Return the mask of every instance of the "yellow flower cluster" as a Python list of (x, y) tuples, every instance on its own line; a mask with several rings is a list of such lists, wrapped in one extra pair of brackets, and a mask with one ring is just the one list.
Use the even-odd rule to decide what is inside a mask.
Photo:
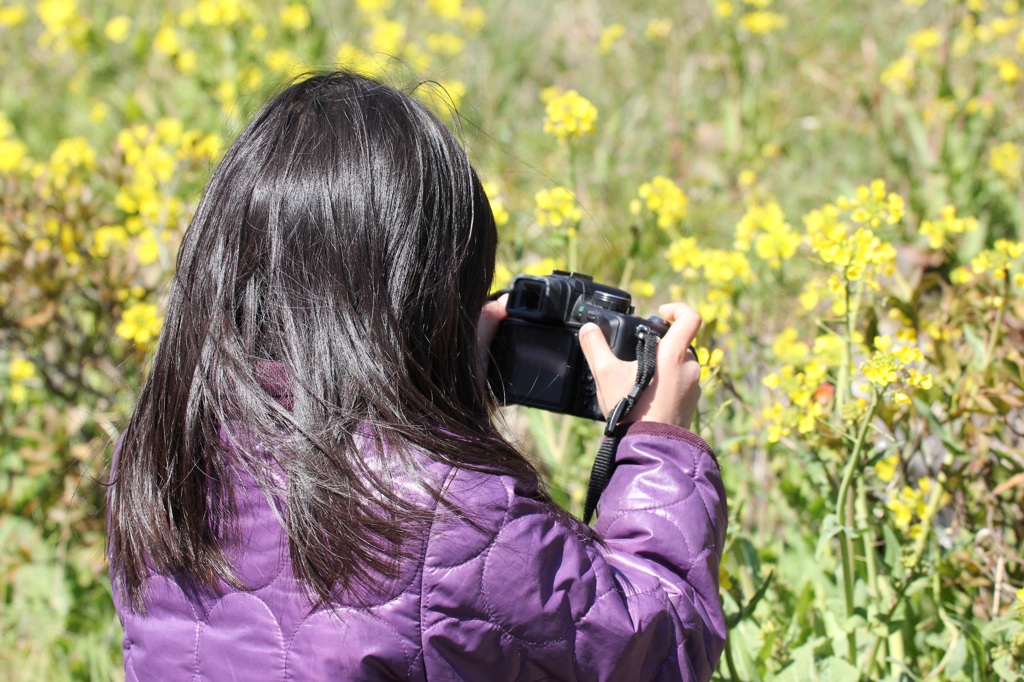
[(36, 12), (45, 29), (39, 36), (37, 42), (39, 46), (59, 56), (73, 48), (77, 51), (84, 49), (90, 24), (78, 7), (77, 0), (40, 0), (36, 6)]
[(78, 171), (88, 172), (95, 169), (97, 157), (96, 151), (84, 137), (74, 137), (60, 141), (52, 153), (47, 166), (38, 166), (33, 169), (33, 175), (37, 177), (45, 175), (47, 180), (47, 188), (42, 191), (43, 196), (52, 196), (54, 191), (60, 191), (67, 190), (72, 175)]
[(868, 224), (873, 228), (879, 227), (883, 222), (889, 225), (896, 225), (902, 218), (905, 211), (905, 202), (899, 194), (887, 191), (885, 180), (875, 179), (867, 186), (859, 186), (853, 197), (841, 197), (837, 200), (837, 204), (840, 209), (851, 211), (851, 218), (855, 223)]
[(889, 90), (897, 94), (904, 94), (911, 89), (915, 82), (916, 77), (915, 68), (915, 63), (912, 57), (903, 55), (890, 63), (880, 74), (880, 81)]
[(788, 26), (788, 20), (786, 16), (775, 12), (762, 10), (745, 13), (740, 19), (738, 23), (740, 28), (750, 33), (758, 35), (764, 35), (775, 32)]
[(241, 0), (200, 0), (192, 7), (188, 7), (179, 14), (179, 23), (184, 27), (188, 28), (197, 23), (204, 26), (216, 26), (220, 25), (229, 26), (250, 18), (254, 12), (254, 8), (248, 3)]
[(156, 305), (145, 301), (140, 301), (129, 305), (122, 313), (121, 319), (115, 329), (115, 333), (119, 336), (135, 343), (140, 350), (145, 351), (151, 347), (152, 342), (158, 338), (163, 321)]
[(598, 48), (599, 54), (604, 55), (611, 53), (615, 45), (625, 34), (626, 30), (624, 25), (620, 23), (616, 23), (608, 26), (603, 29), (600, 35), (598, 43)]
[(7, 173), (18, 169), (27, 156), (27, 146), (20, 140), (14, 137), (14, 127), (2, 112), (0, 112), (0, 173)]
[(713, 285), (726, 285), (734, 283), (748, 283), (753, 281), (753, 273), (748, 258), (743, 254), (732, 250), (710, 249), (700, 249), (695, 238), (685, 237), (674, 241), (667, 249), (666, 255), (674, 270), (683, 274), (684, 278), (691, 281), (700, 280)]
[(117, 137), (117, 143), (129, 172), (128, 178), (120, 188), (115, 198), (115, 204), (128, 215), (137, 215), (151, 225), (165, 225), (177, 223), (186, 210), (183, 201), (165, 188), (174, 181), (181, 163), (210, 162), (219, 155), (221, 143), (217, 135), (205, 135), (199, 130), (185, 130), (182, 121), (175, 119), (161, 119), (152, 127), (141, 124), (122, 130)]
[(796, 365), (790, 364), (781, 365), (779, 371), (768, 375), (763, 380), (763, 385), (773, 391), (779, 391), (786, 396), (788, 402), (776, 401), (763, 408), (761, 415), (767, 429), (767, 438), (770, 443), (774, 443), (791, 434), (794, 428), (801, 434), (807, 435), (816, 431), (818, 419), (824, 415), (824, 404), (828, 400), (822, 398), (822, 386), (830, 386), (827, 379), (828, 366), (819, 359), (812, 356), (801, 358), (802, 370)]
[(670, 178), (658, 175), (654, 177), (651, 181), (642, 183), (638, 190), (639, 199), (635, 199), (629, 204), (632, 215), (640, 215), (645, 209), (653, 214), (659, 227), (665, 229), (678, 225), (687, 217), (689, 199), (682, 189)]
[(929, 53), (940, 45), (941, 41), (941, 34), (937, 28), (926, 28), (910, 35), (907, 39), (907, 46), (912, 50), (919, 53)]
[[(846, 281), (863, 281), (874, 290), (880, 289), (877, 277), (891, 274), (894, 268), (896, 252), (893, 245), (880, 239), (869, 226), (855, 227), (843, 219), (843, 211), (852, 211), (851, 220), (856, 223), (865, 223), (874, 226), (881, 222), (894, 223), (902, 217), (902, 200), (896, 195), (885, 195), (884, 184), (873, 183), (873, 189), (859, 188), (856, 200), (841, 198), (837, 205), (829, 204), (806, 215), (804, 220), (807, 231), (807, 242), (813, 251), (824, 263), (835, 266), (841, 273)], [(834, 279), (830, 288), (834, 294), (840, 291)], [(836, 314), (843, 314), (845, 310), (836, 309)]]
[(279, 9), (279, 16), (280, 24), (284, 27), (296, 31), (301, 31), (306, 29), (311, 23), (311, 18), (309, 10), (305, 4), (295, 3), (291, 3)]
[(721, 364), (724, 357), (724, 352), (721, 348), (717, 348), (712, 351), (705, 347), (699, 347), (696, 353), (697, 359), (701, 367), (700, 382), (705, 384), (716, 372), (715, 371)]
[(8, 366), (9, 389), (8, 396), (11, 402), (15, 404), (22, 404), (27, 401), (28, 391), (28, 382), (36, 376), (36, 372), (35, 365), (29, 360), (23, 357), (15, 357), (9, 361)]
[(924, 357), (918, 347), (895, 345), (889, 335), (881, 335), (874, 338), (875, 352), (861, 364), (860, 369), (869, 385), (880, 391), (891, 388), (894, 401), (899, 405), (908, 405), (911, 401), (908, 392), (917, 389), (929, 390), (933, 384), (933, 377), (929, 374), (921, 372), (909, 365), (923, 362)]
[(1005, 239), (999, 239), (994, 243), (993, 248), (984, 250), (974, 258), (969, 266), (959, 268), (951, 274), (951, 278), (954, 283), (962, 284), (967, 283), (989, 272), (995, 280), (1002, 281), (1012, 276), (1012, 281), (1015, 286), (1024, 288), (1024, 272), (1015, 271), (1015, 264), (1024, 254), (1024, 242), (1017, 242)]
[(1012, 142), (1005, 142), (993, 147), (989, 153), (989, 167), (1000, 177), (1013, 187), (1020, 186), (1022, 175), (1022, 158), (1018, 146)]
[(569, 90), (561, 93), (546, 91), (541, 100), (546, 101), (545, 112), (544, 131), (557, 138), (560, 143), (565, 143), (570, 139), (594, 133), (598, 112), (596, 108), (591, 102), (574, 90)]
[(496, 182), (482, 182), (484, 191), (490, 204), (496, 225), (500, 227), (508, 223), (510, 218), (509, 214), (504, 205), (504, 199)]
[[(917, 488), (906, 485), (890, 496), (886, 503), (886, 507), (893, 513), (895, 525), (901, 530), (907, 533), (910, 538), (915, 538), (921, 532), (920, 523), (930, 519), (930, 512), (928, 502), (932, 494), (933, 479), (927, 478), (922, 478), (917, 481)], [(940, 505), (947, 503), (952, 498), (947, 492), (941, 492)]]
[[(742, 253), (731, 250), (709, 249), (700, 249), (695, 238), (685, 237), (672, 241), (666, 252), (666, 257), (675, 271), (681, 273), (685, 281), (700, 282), (707, 287), (697, 306), (697, 310), (707, 326), (714, 325), (721, 332), (731, 331), (731, 321), (743, 322), (735, 309), (733, 301), (738, 286), (753, 281), (753, 271), (746, 256)], [(677, 284), (670, 288), (670, 297), (681, 301), (687, 293)]]
[(779, 204), (772, 199), (763, 203), (754, 202), (749, 205), (747, 211), (737, 224), (735, 231), (734, 248), (740, 251), (749, 252), (753, 243), (757, 258), (767, 262), (771, 268), (780, 268), (783, 261), (793, 258), (803, 238), (788, 223)]
[(671, 18), (651, 18), (645, 29), (644, 35), (648, 40), (655, 41), (665, 40), (670, 34), (673, 26)]
[(947, 234), (960, 234), (972, 232), (978, 229), (978, 220), (972, 217), (962, 218), (957, 218), (955, 206), (947, 205), (940, 210), (940, 218), (934, 221), (928, 220), (922, 221), (919, 230), (920, 234), (928, 238), (929, 246), (933, 249), (940, 249), (945, 247)]
[(559, 186), (551, 189), (540, 190), (535, 194), (536, 214), (536, 220), (541, 226), (565, 227), (569, 230), (575, 229), (581, 220), (583, 213), (574, 195), (566, 188)]
[(754, 35), (766, 35), (785, 28), (788, 24), (788, 18), (784, 15), (770, 10), (773, 0), (743, 0), (739, 2), (735, 0), (716, 0), (714, 7), (716, 14), (723, 19), (729, 19), (737, 15), (738, 10), (743, 10), (739, 13), (736, 25), (741, 30)]
[[(789, 327), (778, 333), (771, 345), (772, 353), (780, 366), (779, 370), (766, 376), (761, 383), (780, 397), (761, 410), (761, 417), (766, 428), (769, 443), (774, 443), (796, 431), (805, 436), (815, 433), (833, 398), (835, 389), (830, 376), (843, 361), (846, 338), (831, 332), (819, 334), (810, 346), (801, 340), (796, 329)], [(854, 332), (853, 344), (862, 341), (860, 332)]]

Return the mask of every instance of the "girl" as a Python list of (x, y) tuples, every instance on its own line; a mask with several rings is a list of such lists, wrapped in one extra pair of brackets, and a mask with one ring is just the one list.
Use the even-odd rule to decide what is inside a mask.
[[(616, 468), (606, 488), (593, 530), (556, 508), (539, 484), (535, 466), (495, 431), (485, 379), (487, 347), (504, 313), (504, 302), (484, 303), (494, 268), (496, 231), (489, 204), (465, 153), (443, 124), (411, 97), (362, 76), (334, 72), (294, 84), (272, 100), (237, 139), (213, 175), (182, 244), (159, 348), (113, 462), (109, 504), (110, 567), (123, 631), (127, 680), (258, 679), (709, 679), (722, 649), (726, 630), (718, 594), (718, 568), (726, 526), (725, 499), (714, 454), (688, 427), (697, 407), (699, 366), (687, 351), (701, 320), (684, 304), (664, 305), (659, 313), (673, 325), (659, 346), (656, 377), (617, 435)], [(631, 388), (636, 365), (615, 359), (600, 331), (591, 324), (579, 333), (605, 411)]]

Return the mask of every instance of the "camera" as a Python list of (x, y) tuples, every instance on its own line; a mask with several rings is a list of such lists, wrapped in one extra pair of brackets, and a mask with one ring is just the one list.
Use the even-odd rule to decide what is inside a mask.
[(669, 325), (657, 317), (645, 319), (633, 315), (630, 294), (620, 289), (595, 282), (590, 275), (555, 270), (550, 276), (520, 274), (512, 280), (507, 305), (508, 318), (501, 323), (491, 347), (492, 359), (489, 367), (488, 382), (499, 403), (523, 405), (603, 421), (594, 380), (580, 346), (577, 331), (587, 322), (594, 322), (604, 334), (614, 354), (624, 361), (635, 361), (639, 335), (651, 330), (664, 337)]

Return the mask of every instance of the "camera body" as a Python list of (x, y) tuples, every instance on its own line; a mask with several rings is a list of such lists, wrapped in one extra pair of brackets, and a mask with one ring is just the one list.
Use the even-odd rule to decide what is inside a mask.
[(517, 275), (511, 284), (507, 306), (508, 318), (501, 323), (491, 347), (492, 358), (488, 375), (489, 384), (500, 404), (518, 404), (603, 421), (594, 380), (581, 349), (578, 337), (579, 328), (592, 321), (602, 330), (614, 354), (624, 361), (635, 361), (639, 334), (652, 330), (663, 337), (669, 326), (657, 316), (647, 319), (634, 316), (630, 294), (620, 289), (595, 282), (589, 275), (556, 270), (549, 276)]

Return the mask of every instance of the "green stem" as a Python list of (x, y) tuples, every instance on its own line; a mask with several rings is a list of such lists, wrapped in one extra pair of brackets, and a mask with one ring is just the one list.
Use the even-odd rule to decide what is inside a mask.
[[(573, 223), (566, 226), (567, 236), (567, 267), (570, 272), (578, 272), (578, 231), (580, 227), (579, 221), (574, 221)], [(571, 140), (567, 141), (568, 149), (569, 177), (570, 190), (573, 196), (573, 200), (578, 202), (577, 171), (577, 158), (575, 146)]]
[(868, 588), (869, 620), (873, 620), (877, 614), (881, 596), (879, 576), (875, 554), (876, 536), (871, 520), (866, 486), (857, 486), (856, 493), (856, 512), (857, 528), (862, 540), (861, 544), (868, 578)]
[(725, 650), (726, 663), (729, 670), (731, 682), (735, 682), (740, 679), (737, 673), (732, 652), (732, 637), (727, 636)]
[(1003, 286), (1000, 298), (1000, 304), (997, 309), (995, 321), (985, 349), (984, 363), (986, 375), (990, 374), (991, 368), (991, 362), (1001, 331), (1005, 314), (1006, 304), (1009, 294), (1011, 276), (1008, 269), (1003, 269)]
[(852, 369), (854, 316), (856, 311), (851, 307), (852, 298), (850, 281), (846, 280), (844, 290), (844, 302), (846, 309), (844, 317), (844, 336), (843, 355), (837, 378), (835, 396), (835, 411), (833, 417), (833, 423), (839, 433), (844, 431), (843, 423), (845, 406), (852, 393), (850, 378)]
[(871, 402), (858, 431), (852, 452), (844, 470), (838, 493), (836, 507), (836, 518), (843, 518), (847, 503), (848, 492), (859, 464), (860, 457), (866, 441), (866, 436), (880, 401), (880, 392), (874, 391)]
[[(852, 510), (849, 503), (848, 494), (858, 470), (868, 431), (879, 403), (879, 394), (877, 390), (872, 396), (872, 401), (858, 432), (853, 448), (846, 465), (838, 492), (835, 513), (837, 521), (843, 523), (844, 529), (841, 533), (840, 546), (846, 618), (852, 617), (854, 610), (854, 589), (855, 575), (853, 539), (847, 530), (851, 525)], [(856, 666), (856, 633), (852, 631), (847, 634), (847, 654), (850, 664)]]
[(932, 480), (934, 487), (930, 490), (928, 502), (925, 514), (920, 523), (920, 530), (915, 542), (913, 550), (905, 565), (910, 569), (914, 569), (922, 556), (933, 526), (932, 520), (941, 506), (944, 488), (937, 478)]

